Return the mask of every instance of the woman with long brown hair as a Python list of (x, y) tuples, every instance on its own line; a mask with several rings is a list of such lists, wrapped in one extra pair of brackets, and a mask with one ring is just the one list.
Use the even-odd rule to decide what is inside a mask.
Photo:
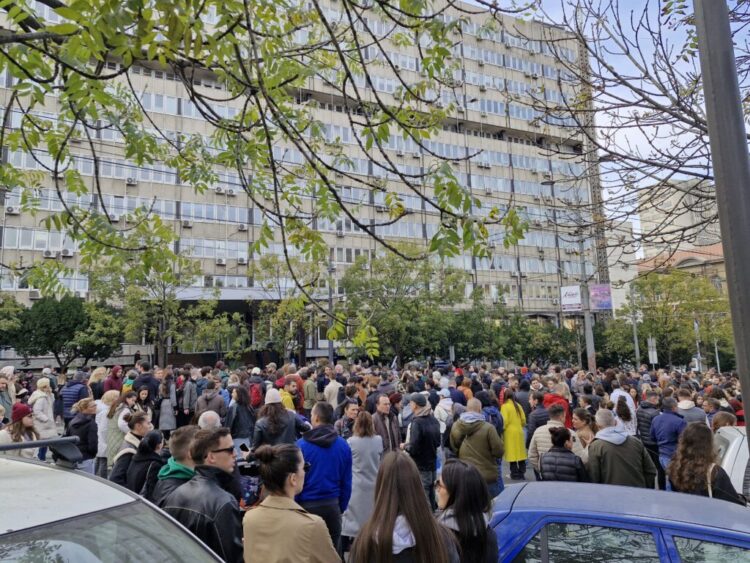
[(745, 505), (747, 500), (736, 492), (727, 473), (718, 463), (718, 457), (714, 446), (712, 430), (705, 424), (696, 422), (690, 424), (685, 428), (680, 436), (675, 454), (666, 469), (667, 475), (674, 491), (710, 497)]
[(353, 545), (349, 560), (355, 563), (393, 563), (410, 561), (416, 563), (453, 563), (458, 561), (458, 553), (455, 541), (448, 529), (437, 523), (433, 516), (422, 486), (419, 472), (413, 460), (406, 453), (395, 451), (385, 455), (379, 469), (375, 489), (375, 502), (372, 516), (364, 525)]

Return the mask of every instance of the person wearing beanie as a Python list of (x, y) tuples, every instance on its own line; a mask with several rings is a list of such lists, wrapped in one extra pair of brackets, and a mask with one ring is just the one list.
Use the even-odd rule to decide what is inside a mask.
[(104, 382), (103, 387), (105, 393), (108, 391), (115, 390), (119, 392), (122, 392), (123, 381), (121, 377), (122, 373), (122, 367), (119, 365), (115, 365), (111, 370)]
[[(16, 403), (12, 406), (11, 413), (11, 423), (0, 431), (0, 445), (8, 445), (14, 443), (35, 441), (39, 439), (38, 435), (34, 429), (33, 413), (31, 407), (23, 403)], [(29, 459), (34, 459), (38, 456), (37, 448), (25, 448), (19, 450), (1, 451), (0, 455), (7, 455), (18, 456)]]
[(419, 393), (413, 393), (407, 397), (413, 416), (408, 428), (405, 441), (400, 448), (407, 451), (416, 464), (419, 471), (426, 496), (433, 510), (437, 507), (434, 488), (437, 457), (437, 451), (441, 444), (441, 436), (439, 423), (432, 413), (432, 409), (428, 404), (425, 396)]
[(264, 406), (260, 409), (253, 433), (253, 448), (256, 449), (262, 445), (293, 444), (302, 433), (309, 430), (310, 426), (294, 412), (286, 409), (282, 403), (281, 395), (277, 389), (271, 388), (266, 393)]

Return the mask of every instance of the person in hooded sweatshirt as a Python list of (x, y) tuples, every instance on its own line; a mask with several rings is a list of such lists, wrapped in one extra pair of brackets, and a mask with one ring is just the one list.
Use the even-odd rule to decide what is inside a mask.
[(468, 462), (478, 469), (486, 483), (491, 498), (497, 496), (502, 490), (498, 477), (497, 460), (503, 456), (503, 444), (502, 439), (493, 425), (485, 420), (480, 400), (473, 398), (468, 401), (466, 410), (452, 426), (450, 442), (452, 449), (460, 460)]
[(77, 446), (82, 456), (82, 460), (78, 462), (77, 469), (94, 474), (94, 462), (98, 449), (98, 438), (97, 425), (95, 419), (97, 412), (97, 404), (92, 398), (85, 398), (75, 403), (70, 410), (74, 415), (67, 428), (65, 436), (74, 436), (79, 438), (79, 442)]
[(303, 491), (296, 496), (296, 502), (308, 512), (320, 516), (326, 523), (333, 545), (338, 549), (342, 526), (342, 515), (347, 509), (352, 491), (352, 453), (350, 447), (344, 439), (339, 436), (333, 426), (333, 408), (328, 402), (319, 402), (313, 408), (311, 415), (313, 428), (302, 435), (296, 444), (302, 452), (304, 461), (310, 464), (310, 468), (307, 472)]
[(140, 442), (128, 468), (126, 484), (128, 489), (142, 496), (148, 500), (153, 502), (153, 494), (159, 472), (166, 463), (160, 454), (163, 447), (164, 438), (161, 432), (157, 430), (152, 430), (146, 434)]
[(210, 410), (216, 412), (223, 420), (226, 416), (227, 412), (227, 405), (217, 389), (214, 381), (210, 379), (206, 385), (205, 391), (203, 393), (197, 400), (195, 414), (198, 418), (203, 412)]
[(195, 464), (190, 455), (190, 446), (199, 427), (195, 425), (187, 425), (179, 428), (172, 433), (169, 440), (169, 449), (171, 456), (159, 471), (152, 495), (152, 500), (157, 506), (162, 507), (167, 496), (178, 487), (191, 479), (195, 474)]
[(589, 447), (587, 469), (592, 483), (598, 483), (629, 486), (645, 488), (654, 488), (657, 472), (654, 464), (640, 440), (627, 434), (625, 430), (616, 426), (616, 420), (614, 414), (609, 410), (600, 408), (596, 415), (596, 424), (600, 429)]
[(451, 399), (449, 390), (445, 388), (440, 390), (439, 395), (440, 399), (437, 405), (434, 409), (434, 415), (440, 425), (440, 431), (442, 435), (453, 417), (453, 400)]
[(695, 405), (694, 401), (692, 399), (693, 393), (688, 389), (679, 389), (677, 392), (677, 413), (682, 416), (687, 424), (694, 422), (701, 422), (706, 424), (706, 414), (703, 409)]

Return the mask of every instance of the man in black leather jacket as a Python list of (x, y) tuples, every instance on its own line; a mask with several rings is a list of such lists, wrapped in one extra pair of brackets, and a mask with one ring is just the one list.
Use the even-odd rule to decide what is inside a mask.
[(230, 493), (236, 458), (231, 434), (227, 428), (201, 430), (196, 433), (190, 449), (191, 457), (196, 464), (194, 477), (171, 493), (164, 502), (163, 509), (203, 541), (207, 546), (228, 563), (239, 563), (243, 562), (242, 527), (242, 516), (237, 499)]

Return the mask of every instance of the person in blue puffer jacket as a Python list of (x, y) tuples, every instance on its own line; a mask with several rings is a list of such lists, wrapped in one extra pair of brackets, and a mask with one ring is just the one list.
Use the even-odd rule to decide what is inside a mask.
[(87, 374), (82, 371), (77, 371), (72, 380), (68, 381), (60, 393), (62, 398), (63, 408), (63, 418), (66, 430), (76, 414), (71, 410), (73, 406), (81, 400), (90, 396), (90, 391), (86, 384)]
[(303, 433), (297, 444), (302, 452), (305, 463), (306, 476), (303, 491), (295, 498), (296, 502), (309, 512), (322, 517), (326, 524), (334, 546), (338, 546), (342, 524), (342, 514), (348, 507), (352, 489), (352, 452), (346, 441), (338, 435), (333, 425), (334, 417), (333, 407), (325, 402), (319, 402), (313, 408), (311, 416), (313, 429)]

